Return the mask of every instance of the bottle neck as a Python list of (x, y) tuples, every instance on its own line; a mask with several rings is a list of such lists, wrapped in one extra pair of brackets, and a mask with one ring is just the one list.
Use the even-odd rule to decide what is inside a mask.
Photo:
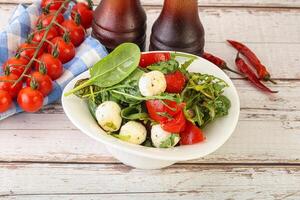
[(198, 1), (196, 0), (165, 0), (164, 3), (164, 5), (162, 13), (164, 15), (175, 15), (176, 17), (189, 18), (187, 19), (195, 18), (199, 18), (198, 9)]

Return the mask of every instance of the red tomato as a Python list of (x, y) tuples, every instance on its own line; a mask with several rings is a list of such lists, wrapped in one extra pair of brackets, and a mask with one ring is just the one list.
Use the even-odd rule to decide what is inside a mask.
[[(29, 61), (26, 59), (22, 57), (18, 58), (17, 57), (13, 57), (9, 59), (2, 65), (3, 71), (6, 71), (8, 67), (10, 73), (12, 73), (20, 77), (23, 72), (24, 72), (25, 68)], [(30, 68), (28, 71), (29, 74), (30, 70)]]
[(41, 63), (38, 63), (37, 61), (35, 66), (37, 71), (39, 71), (40, 67), (40, 66), (42, 62), (45, 65), (47, 73), (51, 78), (53, 80), (55, 80), (61, 76), (63, 72), (63, 67), (61, 61), (53, 56), (53, 55), (46, 53), (45, 53), (38, 59)]
[(157, 122), (163, 122), (168, 120), (168, 116), (164, 116), (167, 115), (168, 115), (172, 117), (176, 114), (177, 114), (180, 109), (181, 109), (176, 102), (168, 100), (164, 100), (164, 104), (161, 100), (148, 100), (147, 102), (146, 100), (146, 105), (149, 115), (151, 119)]
[(36, 71), (31, 74), (31, 78), (28, 78), (26, 82), (27, 86), (30, 87), (32, 79), (33, 80), (37, 83), (37, 89), (44, 95), (42, 96), (47, 96), (52, 91), (53, 87), (51, 77), (46, 74), (41, 73), (41, 72)]
[(70, 42), (69, 41), (65, 41), (62, 37), (57, 37), (51, 40), (51, 42), (55, 45), (53, 46), (49, 45), (48, 48), (48, 53), (54, 54), (53, 53), (56, 48), (58, 54), (58, 58), (63, 64), (68, 62), (74, 58), (75, 56), (75, 49), (74, 45)]
[(175, 72), (165, 75), (165, 77), (167, 85), (166, 92), (173, 93), (180, 93), (184, 89), (186, 81), (186, 77), (185, 76), (182, 72), (178, 71), (175, 71)]
[(35, 112), (39, 110), (42, 107), (44, 98), (42, 93), (39, 90), (31, 88), (32, 87), (25, 87), (19, 92), (18, 96), (17, 101), (19, 105), (24, 111), (29, 112)]
[[(24, 42), (26, 43), (22, 43), (19, 47), (17, 51), (18, 54), (22, 57), (30, 61), (31, 58), (33, 57), (35, 52), (38, 45), (39, 44), (32, 43), (28, 43)], [(41, 48), (38, 53), (37, 56), (38, 57), (43, 53), (44, 49), (42, 48)]]
[[(39, 43), (42, 39), (45, 33), (45, 30), (37, 30), (34, 34), (32, 41), (37, 42), (35, 43)], [(46, 38), (49, 42), (50, 41), (57, 36), (58, 36), (58, 33), (55, 27), (52, 27), (49, 31)], [(44, 42), (43, 47), (45, 49), (47, 49), (48, 43), (46, 42)]]
[[(17, 97), (18, 93), (22, 88), (22, 82), (17, 83), (13, 88), (14, 82), (11, 81), (16, 81), (18, 78), (18, 76), (12, 73), (11, 73), (8, 75), (0, 76), (0, 90), (3, 90), (8, 92), (12, 98), (13, 98)], [(9, 81), (11, 82), (8, 82)]]
[(10, 95), (7, 91), (1, 90), (0, 91), (0, 113), (3, 112), (7, 111), (11, 106), (12, 104), (12, 99)]
[(187, 121), (186, 125), (185, 130), (180, 133), (180, 138), (181, 136), (180, 143), (182, 145), (189, 145), (198, 143), (204, 141), (205, 139), (204, 135), (201, 129), (195, 125), (188, 121)]
[[(41, 7), (44, 9), (46, 9), (49, 4), (49, 11), (54, 11), (58, 10), (61, 6), (63, 2), (63, 0), (42, 0), (41, 3)], [(63, 14), (65, 11), (65, 9), (63, 9), (62, 12)], [(67, 5), (66, 6), (67, 8)]]
[(161, 53), (152, 52), (148, 53), (145, 53), (141, 54), (141, 57), (139, 65), (140, 67), (145, 68), (151, 65), (156, 63), (163, 62), (167, 61), (171, 59), (171, 54), (167, 52), (165, 53)]
[(168, 120), (161, 123), (161, 127), (166, 131), (173, 133), (178, 133), (184, 130), (186, 125), (186, 121), (184, 113), (182, 109), (177, 114), (172, 117), (174, 118), (168, 119)]
[[(85, 31), (83, 27), (81, 25), (77, 25), (75, 21), (71, 20), (65, 20), (62, 24), (63, 28), (64, 26), (66, 30), (69, 34), (70, 39), (72, 43), (73, 43), (76, 48), (78, 46), (84, 41), (85, 37)], [(64, 30), (61, 29), (60, 32), (61, 35), (64, 35)]]
[[(44, 14), (40, 15), (37, 21), (37, 27), (47, 27), (51, 22), (54, 17), (55, 13), (56, 12), (51, 12), (47, 14)], [(62, 13), (59, 13), (56, 19), (56, 22), (60, 24), (62, 24), (64, 20), (64, 17)], [(58, 31), (60, 30), (59, 26), (56, 25), (54, 26), (57, 30)]]
[(80, 2), (79, 1), (72, 9), (72, 11), (71, 16), (74, 21), (75, 19), (75, 13), (78, 13), (80, 16), (80, 24), (86, 29), (90, 28), (92, 24), (93, 16), (93, 11), (86, 3)]

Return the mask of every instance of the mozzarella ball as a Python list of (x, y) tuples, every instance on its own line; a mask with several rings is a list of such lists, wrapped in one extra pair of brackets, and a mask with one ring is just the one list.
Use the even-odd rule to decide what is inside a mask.
[(151, 72), (143, 74), (139, 81), (139, 89), (140, 91), (143, 96), (151, 96), (158, 95), (164, 92), (165, 91), (167, 86), (165, 77), (163, 73), (159, 71), (151, 71)]
[(120, 128), (122, 120), (121, 113), (121, 109), (119, 105), (116, 102), (112, 101), (108, 101), (104, 102), (98, 106), (95, 113), (98, 123), (105, 131), (110, 132), (114, 132), (116, 131)]
[(154, 146), (158, 148), (168, 148), (173, 147), (179, 142), (180, 138), (179, 134), (174, 134), (166, 131), (162, 129), (160, 125), (153, 125), (151, 129), (151, 139)]
[(121, 129), (119, 135), (124, 136), (129, 136), (127, 142), (135, 144), (141, 144), (146, 140), (147, 132), (146, 128), (141, 123), (133, 121), (130, 121), (121, 127)]

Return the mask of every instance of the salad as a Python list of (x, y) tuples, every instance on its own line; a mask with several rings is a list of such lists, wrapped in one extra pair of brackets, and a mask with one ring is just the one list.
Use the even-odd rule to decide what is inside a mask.
[[(227, 115), (231, 104), (229, 99), (223, 95), (224, 89), (229, 85), (222, 80), (214, 76), (207, 74), (188, 72), (187, 68), (197, 58), (186, 54), (174, 53), (157, 53), (153, 52), (142, 54), (137, 45), (130, 43), (124, 43), (116, 48), (113, 52), (90, 68), (90, 78), (78, 80), (73, 89), (63, 95), (67, 96), (73, 94), (85, 100), (93, 117), (98, 123), (100, 127), (110, 135), (124, 141), (135, 144), (149, 147), (164, 148), (170, 148), (179, 145), (189, 145), (199, 143), (205, 141), (205, 136), (202, 130), (207, 125), (220, 117)], [(175, 58), (178, 57), (185, 57), (185, 63), (179, 63)]]

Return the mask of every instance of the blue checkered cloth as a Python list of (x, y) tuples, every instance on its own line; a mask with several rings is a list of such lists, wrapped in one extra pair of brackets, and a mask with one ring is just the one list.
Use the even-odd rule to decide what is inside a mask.
[[(39, 4), (39, 1), (27, 7), (28, 6), (23, 5), (19, 5), (15, 10), (12, 16), (9, 20), (8, 24), (0, 34), (0, 66), (9, 58), (15, 55), (17, 47), (23, 42), (24, 42), (34, 26), (38, 16), (40, 15), (41, 11)], [(51, 94), (44, 99), (44, 106), (58, 100), (61, 96), (63, 88), (67, 85), (68, 82), (78, 75), (85, 71), (99, 60), (107, 55), (107, 52), (104, 46), (102, 45), (95, 39), (90, 36), (88, 36), (85, 40), (76, 50), (76, 57), (72, 60), (64, 65), (65, 70), (62, 76), (54, 82), (54, 88)], [(22, 112), (22, 110), (15, 101), (11, 109), (6, 112), (0, 114), (0, 120), (2, 120), (17, 113)], [(0, 74), (3, 74), (2, 67), (0, 69)], [(69, 12), (66, 12), (66, 15), (69, 15)]]

